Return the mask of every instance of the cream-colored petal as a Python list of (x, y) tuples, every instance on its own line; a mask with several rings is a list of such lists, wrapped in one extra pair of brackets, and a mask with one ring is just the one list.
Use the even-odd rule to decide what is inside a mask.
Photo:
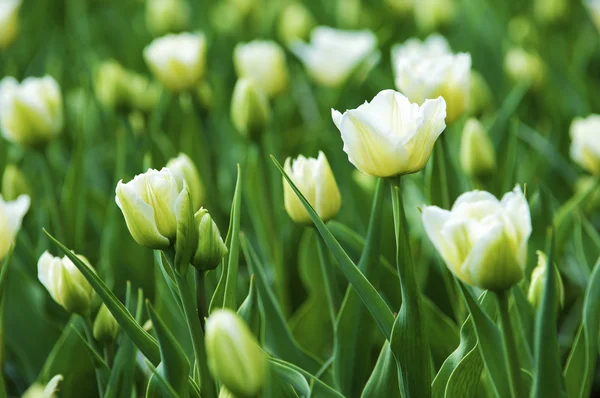
[(315, 196), (315, 207), (320, 217), (325, 221), (326, 221), (336, 216), (341, 206), (341, 195), (334, 176), (328, 161), (323, 152), (319, 150), (319, 153), (316, 166), (314, 170), (314, 177), (316, 191)]
[(408, 164), (410, 168), (409, 172), (417, 171), (422, 169), (428, 161), (436, 141), (439, 136), (445, 129), (446, 105), (445, 101), (441, 96), (434, 100), (426, 100), (420, 109), (422, 115), (420, 119), (421, 123), (417, 126), (415, 132), (405, 145), (405, 148), (409, 155)]

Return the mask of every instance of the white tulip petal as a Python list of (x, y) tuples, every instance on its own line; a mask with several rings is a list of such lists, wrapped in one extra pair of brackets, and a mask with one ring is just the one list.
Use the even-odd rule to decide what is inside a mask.
[[(18, 197), (15, 201), (5, 202), (5, 209), (7, 216), (7, 222), (9, 230), (13, 232), (13, 236), (21, 227), (22, 220), (27, 212), (30, 206), (30, 196), (23, 194)], [(2, 200), (2, 196), (0, 194), (0, 200)]]

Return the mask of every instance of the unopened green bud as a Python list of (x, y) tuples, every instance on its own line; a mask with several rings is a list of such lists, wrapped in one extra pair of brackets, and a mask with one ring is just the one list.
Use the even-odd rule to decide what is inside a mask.
[(278, 29), (280, 40), (288, 46), (295, 41), (298, 40), (306, 41), (308, 38), (311, 30), (315, 24), (314, 20), (309, 10), (302, 3), (292, 2), (283, 9), (279, 18), (279, 22)]
[(119, 325), (118, 323), (112, 314), (104, 304), (102, 304), (94, 322), (93, 327), (93, 335), (96, 340), (99, 341), (111, 342), (116, 340), (119, 332)]
[[(537, 251), (536, 253), (538, 257), (537, 265), (534, 269), (531, 276), (531, 281), (528, 293), (528, 299), (533, 307), (537, 308), (541, 305), (544, 293), (545, 279), (546, 279), (548, 258), (542, 251)], [(557, 293), (556, 297), (557, 299), (557, 305), (559, 309), (563, 307), (564, 303), (564, 287), (560, 273), (554, 264), (552, 266), (555, 272), (555, 281)]]
[(534, 16), (536, 20), (542, 23), (549, 24), (557, 22), (567, 16), (569, 11), (569, 2), (566, 0), (534, 0)]
[(574, 187), (575, 191), (575, 194), (580, 194), (590, 189), (593, 189), (592, 193), (585, 202), (583, 206), (586, 211), (591, 211), (595, 209), (600, 208), (600, 185), (593, 188), (597, 183), (596, 177), (589, 175), (584, 175), (577, 180)]
[(97, 98), (103, 106), (110, 109), (114, 109), (122, 105), (125, 99), (126, 95), (125, 80), (126, 82), (126, 71), (119, 63), (113, 60), (109, 60), (99, 65), (96, 70), (94, 76), (94, 87)]
[(17, 199), (20, 195), (24, 194), (31, 197), (32, 193), (31, 187), (24, 173), (14, 164), (7, 164), (2, 177), (2, 195), (5, 201), (12, 201)]
[(232, 97), (231, 110), (231, 115), (232, 121), (237, 130), (251, 138), (256, 138), (264, 131), (270, 122), (271, 114), (271, 110), (266, 96), (254, 81), (250, 78), (240, 78), (236, 84)]
[(205, 190), (198, 171), (193, 161), (184, 153), (180, 153), (176, 158), (169, 160), (166, 166), (170, 170), (185, 181), (190, 192), (194, 211), (200, 208), (200, 207), (204, 201), (205, 194)]
[(413, 11), (414, 5), (414, 0), (384, 0), (385, 4), (396, 14), (403, 17), (409, 15)]
[(456, 13), (456, 5), (454, 0), (419, 0), (414, 2), (414, 15), (416, 24), (419, 30), (426, 32), (435, 31), (440, 27), (448, 25), (454, 21)]
[(198, 101), (200, 105), (204, 110), (209, 111), (212, 109), (214, 101), (214, 95), (213, 90), (210, 85), (207, 81), (201, 81), (196, 87), (195, 93)]
[(537, 54), (530, 53), (521, 48), (513, 48), (506, 54), (504, 62), (504, 68), (508, 76), (515, 82), (528, 82), (535, 88), (540, 86), (544, 79), (545, 71), (545, 67), (543, 62)]
[(219, 264), (222, 258), (226, 255), (228, 251), (217, 226), (206, 209), (202, 208), (195, 213), (194, 219), (197, 229), (197, 234), (198, 242), (196, 250), (191, 263), (198, 269), (204, 271), (215, 269)]
[(206, 346), (208, 365), (213, 376), (229, 391), (237, 397), (257, 397), (260, 393), (264, 384), (267, 364), (265, 355), (247, 326), (236, 313), (228, 309), (222, 309), (212, 313), (206, 323)]
[(515, 16), (508, 22), (508, 35), (510, 39), (515, 45), (528, 47), (537, 45), (539, 38), (536, 28), (529, 17), (523, 16)]
[(485, 176), (494, 170), (496, 166), (496, 154), (492, 143), (486, 131), (480, 122), (476, 119), (471, 118), (466, 121), (464, 128), (461, 142), (460, 159), (462, 169), (467, 175), (475, 177)]
[(477, 71), (471, 70), (470, 77), (469, 95), (467, 97), (467, 111), (468, 115), (477, 116), (489, 109), (492, 101), (492, 93), (487, 83), (481, 74)]
[(182, 0), (146, 0), (146, 23), (149, 31), (156, 36), (160, 36), (169, 33), (177, 32), (185, 30), (189, 23), (189, 15), (191, 15), (191, 11), (187, 3)]
[(156, 84), (152, 82), (144, 76), (128, 70), (126, 85), (126, 101), (127, 105), (134, 109), (137, 109), (146, 112), (148, 112), (155, 108), (158, 103), (160, 97), (161, 91), (160, 87)]

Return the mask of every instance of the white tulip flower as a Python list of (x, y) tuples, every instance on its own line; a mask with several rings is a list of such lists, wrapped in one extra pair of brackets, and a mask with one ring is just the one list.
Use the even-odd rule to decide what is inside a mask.
[(435, 34), (430, 36), (423, 42), (413, 38), (400, 45), (395, 45), (392, 49), (392, 61), (395, 74), (395, 80), (396, 88), (411, 100), (420, 104), (427, 99), (443, 96), (447, 105), (447, 122), (450, 123), (457, 119), (466, 109), (470, 87), (471, 56), (467, 53), (452, 54), (447, 42), (442, 36)]
[(8, 76), (0, 81), (0, 127), (2, 134), (7, 140), (21, 145), (35, 147), (46, 143), (59, 134), (63, 127), (63, 103), (60, 88), (56, 80), (49, 76), (39, 78), (30, 77), (23, 80), (20, 85), (16, 79)]
[(302, 62), (311, 78), (318, 84), (328, 87), (337, 87), (345, 83), (352, 74), (363, 65), (370, 69), (379, 60), (379, 53), (377, 49), (377, 39), (374, 33), (368, 30), (354, 31), (336, 29), (324, 26), (314, 28), (311, 34), (311, 39), (309, 44), (298, 41), (292, 44), (291, 49)]
[(0, 260), (4, 259), (15, 240), (17, 234), (21, 227), (22, 221), (30, 206), (30, 197), (24, 194), (20, 195), (16, 200), (5, 202), (2, 195), (0, 193)]
[(577, 118), (573, 120), (570, 129), (570, 133), (572, 141), (570, 152), (571, 158), (582, 167), (594, 175), (600, 175), (600, 114), (593, 114), (585, 118)]
[[(284, 166), (285, 171), (321, 218), (325, 221), (327, 221), (336, 216), (339, 211), (341, 204), (341, 195), (334, 176), (326, 157), (322, 151), (320, 151), (317, 158), (307, 158), (301, 155), (293, 161), (289, 158), (286, 159)], [(294, 222), (304, 224), (313, 223), (307, 211), (289, 184), (284, 180), (284, 202), (287, 213)]]
[(281, 46), (272, 41), (266, 41), (257, 40), (247, 43), (241, 43), (236, 46), (234, 50), (233, 59), (236, 72), (239, 78), (252, 78), (268, 97), (273, 97), (279, 95), (287, 88), (289, 80), (285, 53)]
[(467, 284), (496, 291), (505, 290), (520, 281), (523, 277), (527, 254), (527, 242), (532, 230), (530, 212), (526, 199), (518, 185), (513, 191), (505, 194), (501, 201), (488, 192), (482, 191), (473, 191), (462, 194), (456, 201), (450, 211), (434, 206), (424, 206), (422, 213), (422, 219), (427, 235), (449, 268), (457, 278)]
[(168, 89), (175, 92), (193, 88), (204, 77), (206, 66), (206, 40), (204, 35), (200, 33), (196, 34), (186, 32), (178, 34), (169, 34), (153, 41), (144, 50), (144, 58), (151, 71), (160, 82)]
[(18, 33), (19, 27), (19, 19), (18, 14), (21, 3), (21, 0), (4, 0), (0, 2), (0, 49), (8, 48), (14, 41)]
[(435, 141), (445, 128), (446, 104), (442, 97), (426, 100), (421, 106), (410, 102), (403, 94), (390, 90), (385, 90), (378, 93), (370, 103), (366, 102), (358, 108), (341, 113), (332, 109), (332, 119), (341, 133), (344, 144), (344, 150), (348, 155), (349, 161), (362, 172), (376, 177), (389, 177), (417, 172), (424, 168), (431, 154)]

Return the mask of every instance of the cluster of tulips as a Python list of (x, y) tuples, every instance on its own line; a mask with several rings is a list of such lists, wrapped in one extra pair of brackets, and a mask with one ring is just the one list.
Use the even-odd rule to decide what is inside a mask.
[[(79, 247), (68, 248), (56, 238), (67, 227), (53, 208), (56, 199), (51, 197), (45, 233), (63, 257), (53, 255), (55, 248), (36, 254), (38, 279), (55, 302), (81, 322), (86, 346), (93, 358), (98, 395), (112, 397), (122, 391), (145, 396), (193, 397), (370, 396), (438, 397), (483, 396), (514, 397), (589, 396), (593, 388), (599, 327), (597, 315), (588, 307), (597, 297), (600, 264), (593, 266), (583, 308), (586, 317), (563, 367), (558, 352), (557, 317), (565, 302), (565, 285), (554, 255), (556, 236), (565, 233), (566, 220), (596, 192), (600, 175), (600, 114), (572, 119), (570, 157), (586, 174), (587, 185), (563, 210), (549, 234), (547, 249), (538, 248), (536, 267), (528, 267), (528, 245), (533, 228), (526, 180), (499, 198), (484, 190), (486, 178), (499, 167), (494, 142), (477, 116), (489, 103), (490, 92), (482, 75), (473, 69), (470, 53), (455, 53), (444, 36), (433, 32), (424, 39), (411, 38), (390, 48), (395, 89), (384, 89), (355, 108), (342, 112), (332, 108), (329, 124), (336, 127), (348, 160), (371, 188), (372, 204), (366, 239), (360, 237), (359, 262), (354, 261), (334, 222), (345, 200), (326, 154), (330, 148), (320, 148), (317, 157), (273, 158), (271, 167), (281, 173), (282, 191), (280, 204), (294, 223), (315, 231), (320, 263), (319, 276), (326, 292), (322, 306), (335, 333), (343, 321), (350, 322), (348, 331), (361, 329), (364, 316), (347, 316), (350, 301), (380, 332), (380, 353), (366, 383), (357, 390), (339, 365), (346, 357), (336, 332), (330, 359), (317, 367), (291, 338), (260, 259), (240, 224), (245, 169), (240, 166), (225, 238), (205, 202), (212, 193), (197, 165), (202, 161), (183, 152), (161, 166), (145, 160), (145, 171), (127, 182), (127, 175), (119, 175), (113, 199), (131, 236), (138, 245), (154, 251), (156, 276), (183, 321), (193, 352), (184, 352), (174, 330), (155, 309), (156, 303), (128, 290), (123, 304)], [(333, 91), (364, 80), (381, 60), (377, 35), (369, 30), (347, 30), (315, 25), (309, 10), (295, 2), (281, 12), (280, 41), (258, 40), (236, 44), (232, 64), (238, 78), (230, 97), (230, 121), (246, 141), (259, 145), (274, 118), (275, 105), (291, 84), (286, 49), (297, 58), (314, 84)], [(111, 59), (101, 63), (93, 70), (94, 97), (105, 110), (125, 114), (125, 123), (134, 133), (136, 118), (158, 108), (166, 93), (210, 113), (210, 87), (206, 86), (208, 37), (204, 33), (183, 31), (188, 25), (188, 4), (181, 0), (147, 0), (146, 22), (157, 37), (144, 48), (143, 58), (154, 80)], [(0, 80), (0, 130), (6, 143), (48, 163), (46, 148), (63, 133), (66, 122), (61, 85), (48, 75), (18, 80), (8, 75)], [(5, 165), (0, 198), (0, 259), (5, 260), (0, 277), (2, 287), (24, 218), (35, 208), (28, 179), (15, 163)], [(456, 320), (438, 316), (418, 282), (413, 228), (421, 228), (444, 264), (445, 289), (453, 294)], [(372, 269), (380, 265), (381, 222), (386, 184), (390, 188), (396, 254), (394, 276), (402, 304), (395, 308), (380, 290)], [(547, 73), (539, 55), (514, 47), (506, 53), (504, 69), (508, 77), (532, 91), (543, 83)], [(463, 124), (456, 164), (478, 189), (458, 193), (452, 205), (448, 189), (452, 160), (444, 159), (447, 130)], [(446, 191), (443, 201), (422, 201), (419, 208), (406, 205), (411, 175), (428, 168), (440, 179), (427, 181)], [(430, 30), (449, 21), (456, 11), (442, 1), (424, 0), (413, 3), (416, 24)], [(455, 321), (461, 327), (459, 342), (437, 367), (433, 362), (434, 326)], [(0, 48), (9, 48), (18, 37), (20, 0), (9, 0), (0, 4)], [(54, 397), (68, 374), (60, 374), (29, 387), (26, 397)], [(536, 15), (551, 20), (560, 18), (563, 1), (548, 1), (546, 8), (536, 2)], [(131, 377), (127, 388), (118, 374), (119, 359), (145, 374), (143, 384)], [(241, 254), (252, 276), (246, 300), (238, 302)], [(600, 1), (587, 4), (593, 20), (599, 24)], [(406, 10), (410, 1), (388, 1), (399, 9)], [(244, 2), (222, 1), (244, 13)], [(532, 330), (524, 331), (522, 324), (529, 313)], [(338, 291), (340, 284), (347, 287), (343, 301)], [(160, 144), (149, 138), (147, 150)], [(524, 346), (530, 354), (524, 365)], [(261, 256), (273, 248), (262, 247)]]

